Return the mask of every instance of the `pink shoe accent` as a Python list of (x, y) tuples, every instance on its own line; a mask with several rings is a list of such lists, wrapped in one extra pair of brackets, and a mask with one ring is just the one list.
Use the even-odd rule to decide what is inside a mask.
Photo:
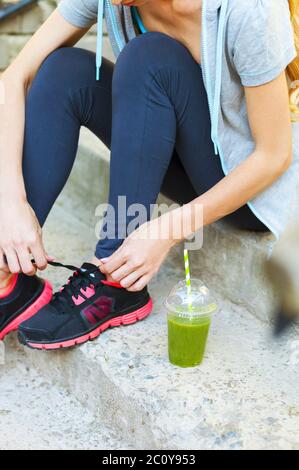
[(78, 306), (85, 302), (85, 299), (84, 298), (80, 296), (77, 298), (74, 296), (72, 296), (72, 300), (75, 305)]
[(81, 289), (81, 293), (88, 299), (95, 295), (95, 291), (94, 287), (90, 286), (88, 287), (84, 290), (85, 289)]
[(112, 286), (113, 287), (122, 289), (123, 288), (120, 283), (104, 280), (100, 281), (103, 282), (101, 283), (108, 286)]
[(14, 274), (11, 278), (7, 286), (6, 287), (5, 292), (0, 295), (0, 299), (2, 299), (10, 295), (14, 289), (16, 285), (18, 278), (18, 274)]
[(85, 302), (86, 298), (88, 299), (95, 295), (95, 290), (93, 286), (89, 286), (84, 290), (83, 288), (80, 290), (83, 296), (84, 294), (85, 298), (79, 295), (78, 299), (74, 296), (72, 296), (72, 300), (76, 306), (78, 306)]
[(153, 307), (153, 303), (151, 298), (148, 303), (143, 307), (139, 309), (128, 314), (117, 317), (107, 321), (91, 332), (78, 338), (58, 343), (47, 344), (35, 343), (28, 342), (27, 345), (34, 349), (49, 350), (53, 350), (63, 348), (67, 348), (81, 344), (93, 339), (97, 338), (100, 334), (110, 327), (133, 324), (147, 317), (152, 311)]
[(45, 285), (43, 291), (40, 296), (35, 302), (16, 318), (3, 329), (0, 333), (0, 340), (3, 340), (6, 335), (11, 332), (17, 330), (20, 324), (34, 315), (42, 308), (50, 302), (52, 298), (52, 288), (51, 284), (47, 281), (45, 281)]
[(103, 320), (104, 319), (111, 313), (113, 306), (114, 303), (112, 299), (106, 296), (101, 296), (92, 304), (87, 306), (83, 311), (82, 313), (84, 314), (91, 325), (97, 324), (99, 320)]

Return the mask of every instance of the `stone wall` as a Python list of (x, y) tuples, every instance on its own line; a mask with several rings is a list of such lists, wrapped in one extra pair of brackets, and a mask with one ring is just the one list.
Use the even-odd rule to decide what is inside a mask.
[[(0, 71), (5, 69), (15, 57), (34, 33), (54, 10), (57, 5), (57, 0), (40, 0), (37, 4), (25, 10), (19, 14), (9, 18), (0, 23)], [(93, 27), (78, 44), (78, 46), (94, 51), (96, 46), (96, 27)], [(104, 37), (104, 45), (105, 55), (111, 58), (112, 54), (111, 50), (108, 44), (108, 39)]]

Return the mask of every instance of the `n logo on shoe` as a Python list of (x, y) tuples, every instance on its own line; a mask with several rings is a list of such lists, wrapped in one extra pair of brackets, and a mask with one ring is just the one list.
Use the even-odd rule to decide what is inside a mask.
[(85, 308), (82, 312), (85, 317), (90, 324), (93, 325), (104, 319), (113, 312), (114, 308), (114, 299), (106, 296), (101, 296), (92, 304)]

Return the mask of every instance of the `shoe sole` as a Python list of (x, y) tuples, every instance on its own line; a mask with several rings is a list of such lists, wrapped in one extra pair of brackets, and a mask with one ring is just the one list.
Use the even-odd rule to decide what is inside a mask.
[(19, 332), (19, 339), (22, 344), (27, 346), (32, 349), (47, 350), (56, 350), (64, 348), (71, 348), (75, 346), (80, 345), (87, 342), (95, 339), (102, 333), (109, 328), (120, 326), (124, 326), (128, 325), (133, 324), (144, 319), (149, 316), (152, 311), (153, 307), (153, 303), (151, 298), (148, 303), (143, 307), (139, 309), (128, 314), (113, 318), (104, 323), (98, 327), (94, 330), (80, 337), (75, 338), (70, 340), (63, 341), (55, 343), (36, 343), (28, 341), (24, 336), (22, 332)]
[(27, 320), (33, 316), (41, 309), (50, 302), (52, 298), (53, 292), (51, 284), (47, 281), (45, 281), (44, 289), (41, 294), (25, 311), (21, 313), (0, 332), (0, 342), (5, 338), (5, 336), (13, 331), (16, 331), (21, 323)]

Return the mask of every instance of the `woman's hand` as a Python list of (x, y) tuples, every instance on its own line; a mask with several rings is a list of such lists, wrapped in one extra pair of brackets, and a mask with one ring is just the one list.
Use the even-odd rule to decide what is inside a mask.
[[(166, 214), (158, 218), (144, 224), (127, 237), (123, 244), (113, 255), (108, 258), (101, 260), (102, 263), (100, 268), (103, 273), (111, 277), (114, 281), (119, 282), (125, 288), (130, 291), (138, 291), (143, 289), (157, 272), (171, 248), (177, 242), (168, 234), (171, 233), (167, 230), (168, 218)], [(162, 236), (164, 230), (164, 237)]]
[[(45, 269), (47, 265), (47, 257), (42, 240), (42, 232), (39, 224), (34, 212), (27, 201), (10, 202), (8, 197), (5, 201), (3, 197), (0, 201), (0, 219), (1, 223), (0, 240), (0, 270), (13, 273), (22, 272), (28, 275), (35, 275), (36, 268)], [(35, 265), (30, 261), (33, 257), (35, 261)]]

